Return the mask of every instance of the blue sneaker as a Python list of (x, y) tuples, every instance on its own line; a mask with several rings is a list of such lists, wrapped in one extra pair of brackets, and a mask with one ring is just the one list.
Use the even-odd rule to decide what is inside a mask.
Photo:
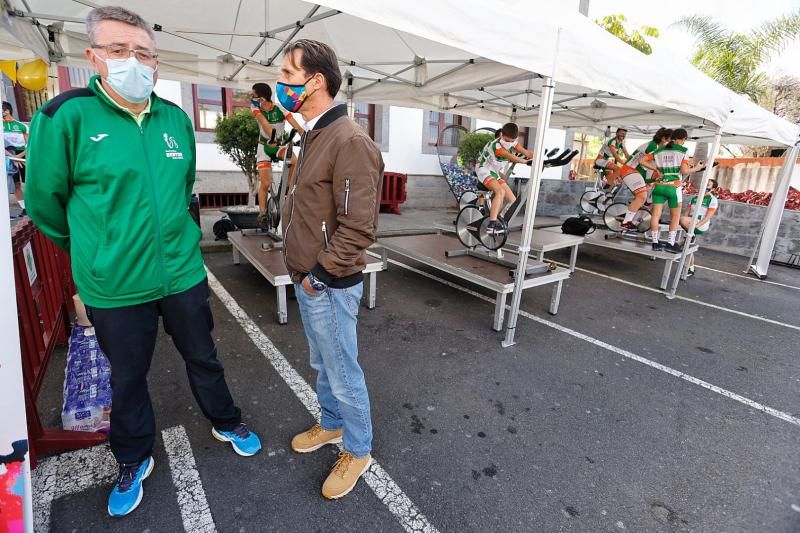
[(222, 431), (212, 427), (212, 436), (216, 439), (223, 442), (230, 442), (235, 452), (241, 456), (250, 456), (254, 455), (260, 451), (262, 446), (259, 437), (254, 433), (250, 431), (244, 423), (239, 423), (232, 431)]
[(109, 496), (108, 505), (108, 512), (111, 517), (119, 517), (127, 515), (137, 508), (141, 501), (143, 496), (143, 480), (147, 478), (153, 470), (154, 464), (152, 456), (139, 463), (133, 464), (120, 464), (118, 477), (115, 485)]

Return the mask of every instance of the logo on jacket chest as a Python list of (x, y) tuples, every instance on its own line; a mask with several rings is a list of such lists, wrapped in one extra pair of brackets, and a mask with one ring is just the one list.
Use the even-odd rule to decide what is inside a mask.
[(167, 147), (165, 151), (165, 156), (170, 159), (177, 160), (183, 160), (183, 153), (180, 151), (178, 151), (179, 146), (177, 142), (174, 137), (165, 132), (163, 135), (163, 139)]

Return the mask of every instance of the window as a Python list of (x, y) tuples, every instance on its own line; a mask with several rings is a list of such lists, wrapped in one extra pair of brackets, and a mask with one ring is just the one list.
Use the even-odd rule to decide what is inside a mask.
[(73, 67), (59, 67), (59, 77), (61, 84), (61, 91), (77, 88), (83, 88), (87, 87), (90, 79), (95, 73), (93, 70), (87, 68)]
[(228, 104), (227, 108), (232, 112), (234, 112), (240, 109), (249, 109), (251, 102), (251, 95), (252, 91), (239, 89), (224, 89), (224, 90)]
[(202, 131), (213, 132), (215, 128), (218, 116), (224, 116), (242, 109), (250, 109), (251, 90), (233, 89), (207, 85), (192, 85), (193, 94), (195, 125), (196, 131)]
[(246, 205), (248, 202), (249, 193), (199, 193), (199, 200), (200, 208), (205, 209), (210, 208), (215, 209), (223, 207), (242, 205)]
[(520, 127), (519, 130), (518, 142), (523, 148), (528, 148), (530, 129), (529, 127)]
[(373, 140), (375, 140), (375, 104), (358, 103), (354, 103), (354, 121), (362, 127)]
[[(463, 117), (450, 113), (446, 113), (430, 112), (429, 116), (427, 132), (427, 141), (430, 146), (436, 145), (439, 141), (439, 133), (448, 126), (453, 125), (463, 125)], [(457, 147), (460, 136), (454, 129), (446, 133), (439, 146)]]
[(195, 122), (195, 129), (198, 131), (214, 131), (216, 124), (217, 118), (225, 113), (225, 98), (222, 87), (203, 85), (193, 85), (193, 89)]

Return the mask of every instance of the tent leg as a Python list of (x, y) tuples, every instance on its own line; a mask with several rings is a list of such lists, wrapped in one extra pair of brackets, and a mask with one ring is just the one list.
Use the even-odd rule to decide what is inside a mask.
[(502, 342), (502, 347), (508, 347), (515, 344), (514, 337), (519, 311), (523, 286), (533, 229), (536, 209), (538, 200), (539, 186), (542, 177), (544, 156), (544, 138), (549, 124), (554, 92), (554, 80), (550, 77), (544, 77), (542, 85), (541, 101), (538, 117), (534, 150), (534, 159), (532, 165), (532, 172), (527, 191), (527, 206), (524, 217), (522, 238), (518, 255), (519, 259), (515, 274), (514, 289), (512, 295), (511, 309), (509, 313), (505, 338)]
[(787, 153), (780, 177), (775, 186), (764, 223), (763, 230), (758, 248), (758, 254), (755, 264), (750, 263), (747, 270), (753, 273), (760, 279), (766, 278), (769, 266), (781, 221), (788, 192), (800, 148), (800, 143), (796, 143)]
[(672, 282), (672, 286), (666, 296), (669, 299), (675, 299), (677, 288), (682, 276), (688, 257), (688, 252), (696, 224), (699, 211), (702, 205), (707, 183), (713, 173), (713, 164), (719, 152), (721, 140), (721, 127), (719, 127), (716, 132), (712, 146), (706, 163), (706, 167), (698, 187), (698, 199), (693, 210), (692, 209), (690, 226), (686, 232), (686, 236), (676, 274)]

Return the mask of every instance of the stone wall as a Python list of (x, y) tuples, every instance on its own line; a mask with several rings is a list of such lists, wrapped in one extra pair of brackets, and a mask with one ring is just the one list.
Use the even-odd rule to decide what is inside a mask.
[[(701, 246), (711, 249), (740, 255), (749, 256), (755, 246), (767, 208), (763, 206), (748, 205), (738, 202), (720, 201), (720, 206), (712, 221), (711, 230), (702, 237)], [(576, 215), (579, 211), (577, 204), (581, 195), (590, 182), (579, 181), (544, 180), (541, 185), (537, 215), (542, 216)], [(774, 249), (777, 254), (800, 254), (800, 212), (785, 210)], [(618, 197), (622, 201), (629, 201), (630, 193), (626, 191)]]
[[(711, 249), (745, 256), (749, 256), (756, 245), (762, 223), (766, 215), (767, 207), (744, 204), (739, 202), (720, 201), (720, 206), (712, 221), (711, 228), (708, 233), (702, 236), (701, 246)], [(776, 254), (782, 255), (793, 254), (800, 254), (800, 212), (784, 210), (774, 249)]]
[(240, 171), (197, 171), (193, 192), (198, 193), (235, 193), (248, 192), (248, 184), (247, 177)]
[[(400, 206), (412, 209), (444, 209), (454, 207), (456, 202), (443, 176), (439, 175), (409, 175), (406, 184), (407, 201)], [(248, 192), (247, 180), (243, 173), (236, 171), (198, 171), (194, 189), (194, 193), (233, 192)]]
[(408, 175), (406, 187), (407, 201), (401, 205), (401, 213), (403, 208), (416, 209), (444, 209), (456, 206), (456, 201), (444, 177), (440, 174), (438, 175)]
[(543, 180), (541, 185), (537, 207), (537, 216), (545, 216), (556, 217), (564, 215), (576, 215), (579, 211), (578, 204), (581, 196), (587, 188), (591, 186), (591, 182), (587, 181)]

